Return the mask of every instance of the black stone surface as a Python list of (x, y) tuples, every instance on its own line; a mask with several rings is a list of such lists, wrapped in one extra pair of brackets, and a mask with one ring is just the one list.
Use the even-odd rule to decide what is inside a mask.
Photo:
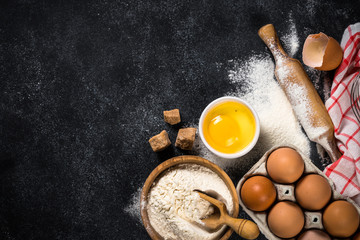
[[(2, 0), (0, 7), (0, 239), (150, 239), (140, 220), (124, 210), (130, 203), (133, 195), (143, 184), (150, 173), (158, 164), (171, 157), (189, 153), (172, 147), (161, 154), (153, 153), (148, 143), (149, 138), (164, 129), (170, 133), (171, 142), (175, 142), (177, 129), (164, 124), (161, 111), (179, 107), (184, 125), (196, 124), (203, 108), (214, 99), (224, 95), (234, 87), (228, 80), (228, 59), (244, 60), (253, 54), (269, 52), (257, 34), (259, 27), (272, 22), (280, 35), (285, 33), (289, 26), (289, 15), (295, 22), (301, 46), (295, 57), (301, 59), (302, 44), (308, 34), (322, 31), (339, 41), (346, 26), (359, 21), (359, 1), (196, 1), (132, 1), (38, 1)], [(248, 169), (228, 172), (235, 184)], [(313, 160), (320, 168), (319, 156), (313, 151)], [(242, 211), (240, 217), (248, 217)], [(229, 239), (240, 239), (234, 235)]]

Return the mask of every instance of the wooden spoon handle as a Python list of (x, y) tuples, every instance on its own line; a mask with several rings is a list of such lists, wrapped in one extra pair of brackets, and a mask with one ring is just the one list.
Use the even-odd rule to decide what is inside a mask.
[(248, 239), (256, 239), (260, 233), (258, 226), (253, 222), (249, 220), (244, 219), (240, 219), (234, 218), (230, 216), (227, 216), (225, 219), (225, 223), (233, 229), (237, 234), (243, 238)]

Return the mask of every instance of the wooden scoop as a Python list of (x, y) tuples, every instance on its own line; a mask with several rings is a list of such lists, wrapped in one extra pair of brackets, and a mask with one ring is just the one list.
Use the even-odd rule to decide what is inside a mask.
[(339, 159), (341, 155), (335, 143), (334, 128), (332, 121), (317, 91), (307, 75), (301, 64), (298, 60), (289, 57), (284, 50), (281, 45), (273, 25), (272, 24), (268, 24), (259, 29), (258, 34), (271, 51), (276, 62), (275, 75), (279, 84), (284, 91), (291, 104), (296, 115), (310, 140), (320, 144), (326, 151), (333, 162)]
[(214, 213), (206, 218), (202, 219), (202, 221), (205, 225), (205, 227), (211, 230), (218, 230), (221, 226), (225, 224), (229, 226), (239, 235), (243, 238), (248, 239), (256, 239), (260, 233), (258, 226), (254, 222), (247, 220), (243, 219), (239, 219), (231, 217), (227, 212), (226, 205), (222, 202), (198, 190), (193, 190), (198, 193), (201, 198), (209, 202), (215, 206), (215, 210)]

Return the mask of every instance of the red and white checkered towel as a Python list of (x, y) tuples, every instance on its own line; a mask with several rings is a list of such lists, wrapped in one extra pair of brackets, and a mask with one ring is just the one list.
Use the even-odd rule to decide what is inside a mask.
[(343, 153), (343, 156), (335, 162), (325, 168), (324, 172), (328, 177), (332, 179), (338, 192), (346, 196), (351, 197), (360, 207), (360, 121), (359, 116), (360, 108), (356, 109), (356, 103), (359, 107), (360, 77), (359, 73), (360, 69), (360, 22), (350, 26), (345, 30), (340, 44), (344, 52), (344, 56), (341, 64), (336, 71), (331, 90), (331, 95), (325, 104), (331, 118), (334, 124), (335, 132), (335, 136), (339, 150)]

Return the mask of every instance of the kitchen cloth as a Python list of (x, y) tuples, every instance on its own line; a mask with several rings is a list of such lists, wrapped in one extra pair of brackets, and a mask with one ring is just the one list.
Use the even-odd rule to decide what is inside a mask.
[(360, 90), (360, 22), (349, 26), (345, 30), (340, 44), (344, 52), (343, 60), (335, 73), (334, 79), (332, 84), (330, 98), (324, 103), (333, 122), (335, 131), (335, 136), (338, 148), (343, 153), (342, 157), (335, 162), (329, 165), (324, 169), (324, 173), (334, 182), (336, 190), (343, 195), (352, 198), (360, 207), (360, 114), (359, 106), (360, 102), (359, 94)]

